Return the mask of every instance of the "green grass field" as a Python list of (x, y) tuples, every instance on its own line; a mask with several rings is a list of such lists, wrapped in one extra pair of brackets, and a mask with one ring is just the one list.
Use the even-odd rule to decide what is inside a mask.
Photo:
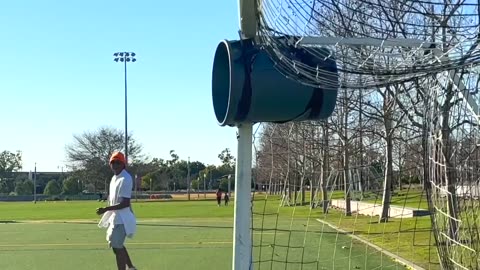
[[(343, 211), (331, 209), (327, 215), (323, 214), (320, 208), (310, 210), (307, 206), (299, 207), (285, 207), (279, 208), (278, 203), (274, 203), (270, 199), (276, 196), (268, 196), (269, 200), (262, 203), (262, 196), (256, 196), (257, 200), (255, 203), (257, 212), (278, 213), (280, 220), (292, 220), (296, 223), (306, 224), (310, 220), (310, 226), (314, 225), (321, 226), (312, 221), (312, 217), (320, 219), (383, 248), (396, 255), (406, 259), (426, 269), (440, 269), (436, 247), (434, 245), (434, 239), (431, 229), (431, 224), (430, 217), (426, 216), (413, 218), (391, 218), (388, 223), (378, 223), (378, 216), (367, 216), (354, 214), (348, 217), (344, 215)], [(392, 202), (396, 202), (398, 206), (403, 201), (412, 207), (425, 200), (418, 191), (411, 191), (407, 193), (397, 192), (398, 195), (392, 197)], [(352, 240), (349, 238), (342, 238), (337, 239), (337, 243), (344, 242), (344, 246), (348, 246)], [(332, 233), (320, 231), (320, 234), (327, 235)], [(307, 231), (315, 231), (315, 227), (311, 227)], [(322, 229), (326, 230), (323, 225)]]
[[(253, 238), (254, 246), (253, 259), (256, 269), (306, 270), (311, 269), (405, 269), (402, 265), (395, 263), (392, 259), (365, 245), (318, 222), (317, 217), (344, 228), (351, 227), (359, 232), (354, 233), (379, 244), (387, 242), (391, 248), (397, 247), (380, 228), (367, 222), (365, 218), (360, 218), (354, 222), (334, 211), (326, 217), (321, 214), (319, 209), (311, 210), (307, 207), (286, 207), (278, 208), (278, 200), (266, 201), (255, 201)], [(104, 203), (85, 201), (69, 201), (67, 202), (44, 202), (0, 203), (0, 269), (35, 269), (39, 270), (56, 269), (115, 269), (114, 256), (105, 241), (105, 230), (97, 227), (98, 218), (93, 211)], [(127, 246), (134, 262), (140, 270), (151, 269), (197, 269), (201, 270), (230, 269), (232, 261), (233, 204), (227, 207), (217, 207), (214, 201), (172, 201), (170, 202), (134, 202), (134, 210), (138, 219), (137, 233), (133, 239), (128, 239)], [(391, 226), (390, 230), (394, 230), (396, 226)], [(378, 235), (384, 235), (382, 240)]]

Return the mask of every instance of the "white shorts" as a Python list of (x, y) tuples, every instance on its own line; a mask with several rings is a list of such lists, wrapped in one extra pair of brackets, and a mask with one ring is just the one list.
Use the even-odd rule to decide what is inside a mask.
[(107, 240), (109, 244), (109, 246), (115, 249), (120, 249), (124, 247), (124, 245), (126, 237), (126, 233), (125, 228), (123, 224), (115, 224), (114, 226), (110, 225), (107, 231)]

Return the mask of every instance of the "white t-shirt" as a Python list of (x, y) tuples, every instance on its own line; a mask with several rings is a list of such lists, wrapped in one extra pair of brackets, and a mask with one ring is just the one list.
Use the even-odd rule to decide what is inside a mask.
[[(118, 175), (114, 175), (111, 180), (110, 184), (108, 202), (109, 206), (115, 205), (121, 202), (122, 198), (131, 198), (133, 186), (132, 178), (126, 170), (122, 170), (122, 172)], [(117, 224), (124, 224), (127, 235), (131, 235), (135, 232), (136, 226), (136, 219), (130, 206), (119, 210), (108, 211), (109, 216), (105, 217), (110, 225)]]

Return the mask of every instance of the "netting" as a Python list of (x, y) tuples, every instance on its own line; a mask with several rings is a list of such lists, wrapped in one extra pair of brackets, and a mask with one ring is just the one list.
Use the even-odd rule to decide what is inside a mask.
[(462, 80), (457, 85), (453, 83), (458, 74), (443, 75), (446, 77), (452, 76), (452, 81), (446, 83), (446, 89), (441, 87), (431, 87), (427, 118), (429, 119), (429, 145), (428, 149), (429, 167), (427, 172), (430, 180), (428, 189), (431, 194), (431, 204), (433, 215), (432, 223), (435, 229), (439, 253), (445, 255), (441, 257), (444, 268), (449, 269), (480, 269), (480, 264), (478, 253), (480, 249), (479, 236), (479, 207), (480, 192), (479, 179), (479, 143), (478, 116), (472, 113), (472, 105), (467, 101), (477, 103), (478, 96), (474, 94), (464, 97), (462, 87), (470, 88), (475, 85), (478, 78), (477, 74), (466, 71), (468, 73), (462, 75)]
[[(376, 92), (359, 92), (343, 91), (335, 114), (327, 121), (278, 124), (260, 124), (255, 135), (255, 154), (254, 179), (258, 192), (254, 195), (253, 228), (254, 251), (253, 256), (254, 269), (402, 269), (407, 265), (420, 269), (439, 269), (439, 264), (430, 222), (426, 192), (424, 188), (421, 139), (406, 126), (408, 119), (397, 113), (391, 116), (403, 122), (396, 125), (388, 137), (382, 130), (382, 121), (374, 114), (383, 107)], [(370, 102), (370, 107), (358, 111), (359, 102)], [(387, 215), (381, 214), (387, 208)], [(399, 107), (393, 106), (391, 111)]]
[(331, 82), (321, 64), (326, 58), (335, 57), (342, 78), (341, 86), (347, 88), (363, 88), (388, 85), (394, 83), (418, 80), (446, 70), (453, 70), (478, 64), (479, 60), (477, 47), (479, 22), (477, 1), (409, 1), (343, 0), (261, 0), (260, 5), (258, 38), (282, 72), (287, 76), (305, 84), (327, 88)]
[[(404, 264), (426, 269), (480, 269), (479, 216), (480, 185), (479, 181), (478, 82), (480, 1), (415, 1), (333, 0), (311, 1), (264, 0), (258, 2), (259, 11), (257, 41), (269, 54), (279, 71), (286, 76), (303, 84), (325, 89), (334, 88), (340, 83), (341, 91), (334, 115), (326, 121), (279, 124), (261, 124), (255, 138), (256, 154), (254, 180), (260, 192), (254, 196), (254, 265), (260, 269), (380, 269), (397, 268)], [(332, 75), (322, 68), (327, 59), (336, 59), (340, 80), (332, 80)]]

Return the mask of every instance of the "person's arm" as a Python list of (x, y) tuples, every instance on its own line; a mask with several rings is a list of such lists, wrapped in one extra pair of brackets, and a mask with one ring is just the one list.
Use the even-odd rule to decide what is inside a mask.
[(130, 198), (128, 198), (122, 197), (122, 199), (120, 203), (115, 205), (104, 207), (97, 208), (96, 214), (100, 215), (108, 211), (119, 210), (125, 208), (130, 207)]
[(105, 207), (104, 207), (97, 208), (96, 214), (100, 215), (108, 211), (120, 210), (125, 208), (130, 207), (130, 201), (132, 190), (133, 185), (132, 180), (131, 178), (124, 178), (121, 184), (119, 193), (119, 197), (121, 197), (121, 201), (118, 204)]

